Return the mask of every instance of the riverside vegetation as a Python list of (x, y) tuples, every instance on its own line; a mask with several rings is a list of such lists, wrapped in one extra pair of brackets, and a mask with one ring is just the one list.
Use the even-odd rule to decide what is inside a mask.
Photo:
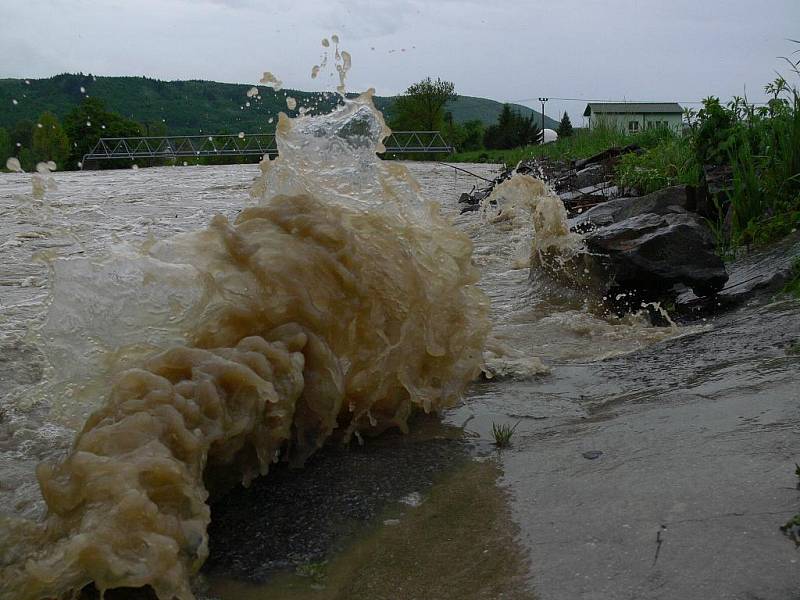
[[(538, 113), (507, 104), (497, 108), (496, 123), (486, 126), (485, 112), (466, 111), (451, 82), (427, 78), (411, 86), (400, 97), (376, 99), (393, 129), (439, 129), (457, 151), (447, 159), (456, 162), (487, 162), (511, 164), (533, 158), (555, 161), (569, 161), (588, 157), (614, 147), (636, 145), (639, 151), (624, 154), (615, 168), (615, 184), (645, 194), (673, 185), (703, 186), (709, 170), (722, 170), (726, 180), (725, 193), (716, 195), (717, 206), (709, 221), (721, 253), (731, 257), (739, 247), (765, 245), (800, 227), (800, 92), (782, 76), (764, 87), (771, 99), (763, 106), (755, 106), (739, 96), (724, 104), (716, 97), (708, 97), (699, 111), (686, 111), (686, 130), (650, 129), (634, 134), (601, 125), (590, 130), (574, 130), (566, 113), (558, 125), (559, 141), (542, 146)], [(45, 110), (35, 123), (24, 118), (8, 130), (0, 128), (0, 165), (8, 155), (17, 157), (25, 170), (31, 171), (38, 162), (52, 160), (62, 168), (79, 168), (80, 159), (101, 137), (166, 135), (168, 127), (148, 111), (141, 123), (109, 110), (101, 99), (85, 96), (85, 85), (101, 82), (118, 101), (125, 82), (141, 78), (98, 78), (64, 75), (51, 79), (67, 91), (79, 85), (81, 102), (64, 114), (63, 127), (55, 113)], [(223, 97), (229, 105), (242, 100), (231, 95), (241, 87), (210, 82), (163, 82), (141, 79), (157, 92), (211, 102)], [(284, 110), (285, 99), (272, 90), (265, 90), (262, 101), (253, 100), (253, 112), (239, 110), (250, 118), (259, 116), (262, 129), (266, 112)], [(328, 113), (338, 102), (329, 96), (291, 91), (311, 112)], [(205, 157), (187, 160), (193, 165), (253, 161), (259, 157)], [(64, 113), (70, 104), (58, 94), (56, 111)], [(786, 59), (795, 75), (800, 76), (800, 60)], [(185, 113), (169, 121), (197, 125)], [(218, 133), (228, 133), (234, 118), (230, 114)], [(110, 161), (105, 167), (130, 166), (129, 161)], [(185, 127), (171, 127), (169, 133), (184, 133)], [(33, 89), (47, 80), (26, 82)], [(208, 114), (223, 115), (216, 109)]]
[[(686, 111), (687, 128), (682, 132), (656, 128), (633, 134), (606, 127), (578, 131), (551, 144), (526, 146), (505, 150), (477, 150), (455, 154), (449, 160), (469, 162), (495, 162), (513, 165), (527, 159), (535, 159), (564, 162), (593, 156), (611, 148), (635, 145), (638, 151), (624, 154), (615, 168), (614, 183), (645, 195), (673, 185), (703, 186), (710, 171), (723, 173), (725, 192), (717, 195), (710, 224), (721, 253), (729, 258), (739, 247), (764, 246), (800, 228), (800, 91), (781, 77), (764, 87), (771, 97), (764, 106), (754, 106), (739, 96), (724, 104), (716, 97), (707, 98), (698, 112)], [(792, 65), (796, 74), (800, 68), (799, 61)]]
[[(302, 107), (307, 114), (327, 114), (342, 102), (336, 94), (258, 87), (256, 95), (248, 96), (249, 85), (229, 84), (210, 81), (164, 81), (143, 77), (97, 77), (80, 73), (58, 75), (45, 79), (0, 79), (0, 170), (8, 157), (16, 157), (27, 172), (33, 170), (37, 162), (55, 161), (60, 169), (76, 169), (83, 155), (102, 137), (116, 137), (256, 133), (273, 133), (279, 111), (296, 118)], [(413, 110), (410, 121), (399, 107), (405, 99), (419, 97), (419, 92), (429, 90), (425, 83), (448, 83), (427, 79), (411, 86), (407, 92), (398, 97), (374, 97), (374, 102), (396, 129), (404, 119), (408, 129), (444, 129), (445, 120), (449, 139), (457, 139), (459, 148), (482, 147), (484, 129), (493, 124), (503, 109), (503, 104), (492, 100), (450, 93), (443, 108), (426, 113)], [(63, 151), (51, 152), (48, 148), (34, 145), (33, 135), (38, 129), (39, 137), (67, 139), (69, 149), (65, 160)], [(257, 161), (259, 157), (204, 157), (183, 159), (189, 164), (224, 164)], [(537, 112), (520, 105), (510, 105), (514, 112), (537, 123), (541, 117)], [(122, 168), (131, 167), (131, 161), (109, 161), (97, 167)], [(296, 106), (290, 109), (287, 105), (288, 95), (296, 100)], [(556, 122), (546, 118), (546, 126), (556, 126)], [(138, 166), (149, 166), (148, 161), (137, 161)]]

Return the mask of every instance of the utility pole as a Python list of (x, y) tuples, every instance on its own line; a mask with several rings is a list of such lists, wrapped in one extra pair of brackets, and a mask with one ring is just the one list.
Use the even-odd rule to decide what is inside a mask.
[(540, 101), (542, 106), (541, 115), (542, 124), (541, 129), (541, 144), (544, 144), (545, 117), (545, 103), (550, 99), (547, 97), (539, 97), (539, 101)]

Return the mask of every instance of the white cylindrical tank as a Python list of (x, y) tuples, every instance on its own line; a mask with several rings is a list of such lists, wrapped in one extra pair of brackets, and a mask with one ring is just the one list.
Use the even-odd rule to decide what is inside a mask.
[(558, 137), (557, 132), (551, 129), (547, 128), (544, 130), (543, 143), (545, 144), (557, 141)]

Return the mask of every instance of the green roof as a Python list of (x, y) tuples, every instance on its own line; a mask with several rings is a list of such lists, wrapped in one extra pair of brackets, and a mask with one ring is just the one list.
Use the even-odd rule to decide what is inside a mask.
[(650, 102), (644, 103), (638, 102), (608, 103), (590, 102), (587, 106), (584, 112), (584, 116), (590, 116), (594, 113), (607, 114), (622, 114), (663, 113), (670, 113), (683, 114), (683, 109), (677, 102)]

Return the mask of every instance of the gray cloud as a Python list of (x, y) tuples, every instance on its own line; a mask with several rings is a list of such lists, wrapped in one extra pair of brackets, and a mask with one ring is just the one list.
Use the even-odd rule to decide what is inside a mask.
[[(253, 83), (265, 69), (275, 72), (290, 86), (318, 90), (321, 84), (309, 79), (310, 67), (320, 60), (320, 39), (337, 31), (354, 58), (350, 81), (355, 89), (374, 85), (381, 94), (396, 93), (427, 74), (453, 80), (459, 93), (511, 100), (540, 97), (664, 100), (696, 100), (711, 94), (728, 97), (746, 90), (754, 100), (763, 97), (761, 88), (783, 64), (776, 58), (795, 50), (786, 38), (800, 38), (800, 3), (795, 0), (762, 0), (757, 7), (743, 0), (672, 0), (668, 1), (622, 0), (439, 0), (435, 2), (416, 0), (30, 0), (6, 3), (0, 23), (0, 76), (46, 76), (64, 70), (110, 75), (132, 74), (174, 79), (200, 78)], [(548, 106), (549, 114), (568, 109), (579, 121), (583, 103), (552, 100)]]

